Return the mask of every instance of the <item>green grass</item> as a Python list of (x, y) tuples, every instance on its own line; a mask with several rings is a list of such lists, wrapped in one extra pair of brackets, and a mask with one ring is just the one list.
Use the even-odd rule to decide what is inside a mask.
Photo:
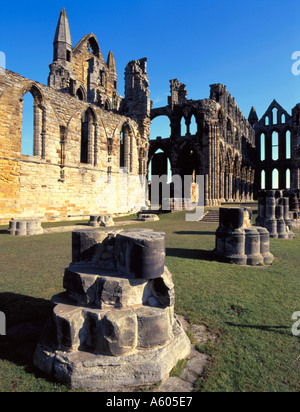
[[(176, 291), (176, 312), (185, 316), (190, 323), (204, 324), (219, 337), (216, 342), (198, 346), (199, 351), (212, 355), (212, 361), (207, 368), (204, 377), (198, 380), (197, 389), (204, 392), (243, 392), (296, 392), (300, 390), (300, 362), (296, 360), (300, 355), (299, 338), (292, 336), (292, 314), (300, 310), (299, 293), (300, 235), (292, 241), (271, 240), (271, 251), (276, 258), (272, 266), (259, 268), (243, 267), (213, 261), (211, 252), (214, 248), (216, 225), (185, 221), (185, 213), (161, 215), (159, 222), (143, 223), (137, 227), (147, 227), (167, 233), (167, 253), (166, 264), (173, 275)], [(71, 232), (23, 238), (16, 238), (0, 233), (0, 310), (6, 314), (8, 326), (31, 321), (46, 321), (52, 311), (51, 297), (63, 290), (62, 282), (64, 269), (71, 262)], [(0, 391), (68, 391), (67, 387), (50, 381), (35, 370), (25, 355), (17, 353), (16, 344), (6, 342), (4, 337), (0, 337)], [(127, 227), (135, 227), (134, 223)]]

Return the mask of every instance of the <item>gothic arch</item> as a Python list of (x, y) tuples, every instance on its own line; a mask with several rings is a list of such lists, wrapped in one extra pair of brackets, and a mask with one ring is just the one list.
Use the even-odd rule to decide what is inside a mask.
[[(44, 104), (44, 97), (41, 91), (38, 86), (34, 83), (29, 83), (22, 91), (22, 97), (20, 100), (23, 110), (24, 98), (29, 92), (31, 94), (33, 101), (33, 105), (32, 109), (33, 113), (33, 124), (32, 149), (33, 149), (30, 155), (44, 159), (45, 157), (46, 126), (46, 108)], [(22, 109), (22, 133), (23, 131), (24, 120), (23, 118), (24, 114)], [(21, 136), (21, 154), (22, 152), (22, 141), (25, 136)]]

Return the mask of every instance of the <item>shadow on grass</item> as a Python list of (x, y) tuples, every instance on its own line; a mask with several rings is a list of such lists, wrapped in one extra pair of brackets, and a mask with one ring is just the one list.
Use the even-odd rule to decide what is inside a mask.
[(278, 326), (262, 325), (264, 326), (256, 325), (246, 325), (238, 324), (231, 322), (226, 322), (227, 325), (239, 328), (254, 329), (270, 332), (277, 333), (283, 335), (291, 336), (291, 327), (285, 326)]
[(216, 260), (213, 251), (202, 250), (196, 249), (191, 249), (171, 248), (167, 248), (166, 251), (166, 255), (169, 257), (174, 257), (188, 259), (201, 260), (212, 261)]
[(174, 232), (175, 234), (182, 235), (215, 235), (216, 232), (214, 231), (209, 232), (211, 231), (180, 231), (178, 232)]
[(50, 317), (54, 306), (50, 301), (12, 293), (0, 293), (0, 311), (4, 313), (6, 318), (6, 336), (0, 336), (0, 359), (5, 359), (19, 365), (25, 366), (28, 371), (33, 372), (32, 360), (35, 349), (46, 323)]

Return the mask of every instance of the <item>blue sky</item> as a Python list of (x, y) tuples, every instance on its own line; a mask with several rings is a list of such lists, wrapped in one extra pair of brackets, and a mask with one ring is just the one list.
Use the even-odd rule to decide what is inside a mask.
[[(5, 52), (7, 68), (33, 80), (46, 84), (53, 53), (52, 44), (61, 8), (66, 7), (74, 47), (85, 34), (93, 32), (98, 40), (105, 60), (110, 50), (114, 51), (118, 73), (118, 93), (124, 96), (124, 70), (128, 61), (148, 56), (148, 71), (150, 82), (151, 98), (154, 102), (154, 107), (166, 106), (169, 93), (169, 79), (176, 78), (187, 85), (188, 98), (193, 99), (209, 98), (209, 85), (213, 83), (224, 83), (247, 118), (253, 104), (261, 118), (274, 98), (289, 112), (300, 100), (300, 77), (292, 74), (292, 54), (300, 49), (300, 0), (242, 0), (217, 0), (213, 1), (191, 0), (180, 1), (176, 0), (140, 0), (103, 2), (99, 1), (33, 1), (23, 2), (17, 0), (13, 2), (1, 1), (0, 30), (0, 51)], [(159, 124), (152, 126), (152, 137), (159, 135), (167, 137), (168, 129), (160, 129)]]

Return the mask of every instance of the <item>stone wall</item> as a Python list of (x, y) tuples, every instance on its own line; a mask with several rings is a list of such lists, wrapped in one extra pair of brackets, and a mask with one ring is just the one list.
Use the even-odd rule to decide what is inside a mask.
[[(223, 202), (231, 202), (252, 201), (254, 192), (254, 180), (256, 160), (255, 155), (255, 132), (237, 105), (234, 99), (228, 91), (225, 85), (217, 84), (211, 85), (210, 99), (192, 100), (187, 99), (187, 92), (184, 85), (175, 78), (171, 82), (171, 94), (166, 107), (155, 108), (151, 110), (151, 119), (161, 116), (167, 116), (170, 121), (170, 137), (163, 139), (159, 137), (151, 143), (149, 154), (149, 162), (162, 154), (156, 155), (157, 150), (161, 150), (170, 161), (172, 171), (172, 175), (179, 175), (182, 179), (186, 176), (190, 176), (194, 185), (196, 175), (204, 176), (204, 197), (205, 205), (218, 205)], [(152, 162), (152, 175), (167, 174), (165, 169), (163, 173), (153, 166), (156, 162)], [(192, 198), (196, 189), (191, 186), (191, 192), (183, 196)], [(197, 130), (191, 133), (192, 118), (195, 120)]]
[[(1, 207), (0, 224), (6, 223), (14, 216), (38, 216), (44, 220), (76, 218), (96, 213), (126, 213), (139, 206), (139, 202), (143, 200), (138, 192), (137, 177), (141, 168), (140, 150), (147, 152), (147, 144), (149, 136), (146, 130), (142, 137), (137, 122), (116, 112), (106, 110), (23, 77), (7, 70), (0, 78), (0, 201)], [(21, 154), (23, 97), (27, 92), (31, 93), (34, 99), (35, 124), (34, 147), (34, 156), (26, 156)], [(93, 129), (89, 149), (91, 156), (90, 163), (80, 163), (82, 118), (88, 109), (93, 113)], [(131, 142), (126, 154), (130, 159), (130, 171), (120, 170), (120, 134), (125, 124)]]

